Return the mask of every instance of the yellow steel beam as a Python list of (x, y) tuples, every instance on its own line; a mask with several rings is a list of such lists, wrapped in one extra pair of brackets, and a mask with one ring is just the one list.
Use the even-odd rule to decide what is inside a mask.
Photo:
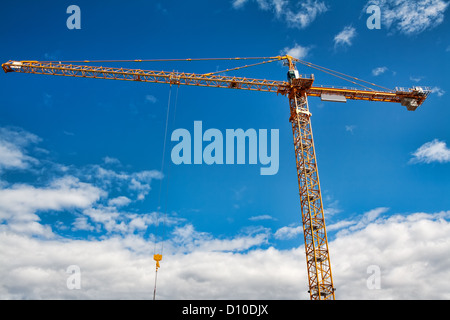
[(311, 116), (308, 105), (306, 91), (293, 90), (289, 95), (290, 109), (290, 121), (292, 125), (297, 172), (299, 188), (301, 211), (308, 278), (310, 299), (313, 300), (334, 300), (335, 298), (331, 266), (325, 222), (316, 155), (310, 118)]
[[(342, 96), (348, 99), (357, 100), (405, 103), (412, 100), (416, 108), (422, 104), (430, 92), (412, 89), (405, 91), (392, 92), (313, 86), (314, 75), (303, 75), (291, 82), (228, 76), (212, 74), (201, 74), (178, 72), (158, 71), (83, 65), (33, 61), (8, 61), (1, 66), (5, 72), (14, 72), (88, 78), (134, 81), (183, 85), (213, 87), (238, 89), (279, 93), (287, 96), (293, 87), (300, 90), (305, 90), (308, 96), (320, 97), (324, 94), (333, 94)], [(293, 68), (293, 58), (288, 59), (289, 68)], [(287, 56), (274, 57), (280, 60), (285, 59)]]

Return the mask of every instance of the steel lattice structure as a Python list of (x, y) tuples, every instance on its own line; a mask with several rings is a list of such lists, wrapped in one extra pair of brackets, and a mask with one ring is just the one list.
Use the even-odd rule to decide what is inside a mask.
[(334, 299), (334, 289), (332, 277), (330, 260), (321, 192), (320, 187), (318, 170), (311, 124), (311, 114), (309, 110), (306, 92), (302, 91), (293, 90), (289, 96), (290, 108), (290, 121), (292, 125), (299, 189), (306, 257), (310, 297), (315, 300), (320, 299)]
[[(325, 221), (314, 142), (311, 124), (311, 115), (308, 105), (308, 96), (320, 97), (324, 100), (344, 102), (348, 99), (355, 100), (389, 102), (400, 103), (413, 111), (425, 101), (430, 91), (422, 88), (402, 89), (381, 91), (369, 89), (364, 90), (317, 86), (313, 86), (314, 75), (304, 76), (298, 74), (294, 63), (300, 61), (290, 56), (265, 57), (274, 61), (284, 60), (289, 67), (288, 81), (263, 80), (250, 78), (225, 76), (212, 73), (202, 74), (144, 70), (72, 64), (56, 62), (22, 61), (12, 61), (2, 64), (3, 70), (7, 73), (11, 72), (87, 78), (118, 80), (207, 87), (226, 88), (277, 93), (288, 97), (290, 108), (290, 121), (292, 126), (300, 199), (301, 213), (305, 246), (309, 292), (311, 300), (331, 300), (335, 297)], [(155, 255), (158, 269), (162, 256)], [(230, 58), (230, 60), (246, 58)]]

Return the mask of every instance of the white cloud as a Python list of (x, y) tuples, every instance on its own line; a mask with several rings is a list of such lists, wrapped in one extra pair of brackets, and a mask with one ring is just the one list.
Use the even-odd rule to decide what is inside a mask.
[(274, 235), (275, 238), (281, 240), (287, 240), (295, 238), (303, 232), (303, 230), (302, 226), (296, 226), (298, 227), (290, 226), (286, 226), (277, 230)]
[(301, 60), (305, 58), (308, 54), (311, 48), (309, 47), (304, 47), (300, 45), (296, 44), (292, 47), (286, 47), (281, 51), (281, 55), (289, 55), (293, 57)]
[(378, 67), (372, 70), (372, 74), (375, 76), (378, 76), (386, 72), (388, 69), (388, 68), (384, 66), (382, 67)]
[(332, 231), (339, 230), (346, 228), (350, 226), (355, 225), (356, 222), (352, 220), (343, 220), (326, 226), (328, 232)]
[(155, 103), (158, 101), (156, 97), (152, 95), (148, 94), (150, 95), (146, 95), (145, 98), (145, 100), (146, 102), (154, 104)]
[(77, 218), (76, 218), (72, 225), (74, 225), (73, 226), (72, 230), (77, 231), (75, 230), (79, 230), (94, 231), (95, 230), (94, 226), (88, 222), (88, 218), (86, 217), (79, 217)]
[(383, 26), (389, 29), (391, 28), (401, 33), (408, 35), (414, 35), (434, 28), (441, 24), (444, 20), (444, 12), (448, 9), (449, 2), (442, 0), (423, 0), (419, 1), (413, 0), (372, 0), (367, 3), (366, 7), (373, 4), (378, 5), (381, 10), (381, 14), (383, 21)]
[(96, 227), (96, 229), (100, 232), (102, 227), (109, 233), (113, 232), (122, 233), (126, 233), (126, 225), (120, 217), (121, 216), (117, 209), (113, 207), (107, 207), (100, 206), (96, 207), (92, 207), (86, 208), (83, 212), (84, 215), (88, 217)]
[(81, 182), (76, 178), (69, 175), (64, 177), (55, 179), (50, 182), (48, 186), (42, 187), (36, 187), (25, 184), (14, 184), (7, 188), (0, 189), (0, 219), (28, 220), (30, 217), (34, 217), (36, 211), (49, 210), (54, 210), (59, 211), (71, 208), (84, 208), (89, 206), (105, 194), (101, 189), (86, 183)]
[[(444, 258), (450, 250), (450, 210), (433, 214), (419, 213), (381, 218), (382, 209), (378, 208), (365, 213), (366, 224), (353, 232), (343, 233), (329, 244), (332, 267), (337, 299), (450, 299), (450, 283), (441, 280), (450, 278), (450, 260)], [(153, 243), (135, 235), (88, 241), (51, 239), (45, 240), (17, 234), (10, 231), (0, 233), (2, 248), (0, 252), (0, 299), (150, 299), (154, 281)], [(228, 239), (217, 239), (206, 233), (199, 233), (188, 225), (178, 231), (178, 235), (189, 242), (196, 239), (202, 243), (193, 247), (193, 251), (179, 252), (169, 239), (158, 274), (157, 299), (308, 299), (306, 269), (303, 244), (292, 250), (281, 250), (274, 248), (238, 251), (242, 248), (248, 248), (249, 236), (238, 236)], [(80, 265), (82, 281), (80, 290), (70, 290), (65, 286), (68, 275), (65, 271), (69, 265)], [(372, 264), (381, 269), (380, 289), (370, 289), (367, 285), (370, 275), (367, 271)], [(253, 242), (262, 242), (255, 234)]]
[(107, 156), (103, 158), (104, 163), (107, 164), (115, 165), (119, 165), (121, 164), (120, 160), (119, 160), (116, 158)]
[[(113, 238), (97, 241), (44, 241), (29, 237), (18, 236), (11, 233), (0, 233), (0, 240), (5, 249), (0, 251), (0, 257), (3, 261), (0, 267), (0, 299), (151, 299), (154, 281), (153, 243), (146, 242), (137, 237)], [(225, 299), (242, 298), (252, 299), (307, 298), (303, 268), (302, 250), (281, 251), (270, 248), (266, 250), (253, 250), (247, 253), (237, 253), (212, 251), (170, 254), (164, 254), (158, 274), (157, 299)], [(78, 265), (81, 270), (81, 290), (69, 290), (66, 286), (66, 281), (69, 275), (65, 272), (69, 265)]]
[[(379, 219), (356, 232), (347, 234), (338, 238), (330, 244), (330, 252), (334, 253), (332, 257), (334, 279), (340, 295), (348, 299), (450, 299), (450, 286), (439, 279), (447, 279), (450, 275), (448, 267), (449, 261), (444, 262), (442, 258), (449, 249), (448, 233), (450, 229), (450, 224), (448, 220), (450, 211), (433, 214), (418, 213), (406, 216), (396, 215), (386, 219)], [(377, 290), (369, 289), (367, 285), (369, 275), (366, 269), (372, 265), (378, 266), (381, 272), (380, 279), (381, 288)], [(353, 274), (349, 270), (353, 270)]]
[[(130, 186), (133, 180), (145, 185), (162, 176), (158, 171), (125, 172), (105, 169), (97, 165), (76, 169), (67, 166), (62, 171), (48, 172), (50, 179), (37, 185), (0, 182), (0, 262), (0, 299), (147, 299), (151, 297), (154, 281), (154, 261), (155, 237), (150, 228), (161, 224), (163, 218), (167, 227), (171, 226), (164, 243), (164, 255), (158, 275), (157, 299), (308, 299), (306, 269), (303, 244), (299, 241), (299, 248), (283, 250), (268, 246), (272, 240), (298, 237), (302, 231), (301, 226), (288, 226), (273, 232), (264, 228), (247, 229), (235, 235), (224, 237), (197, 230), (192, 223), (175, 216), (164, 216), (156, 212), (146, 213), (124, 212), (122, 206), (131, 201)], [(450, 251), (450, 211), (432, 214), (422, 213), (385, 217), (389, 208), (379, 207), (368, 211), (362, 215), (327, 228), (337, 230), (334, 240), (329, 242), (337, 299), (450, 299), (450, 284), (438, 280), (450, 278), (450, 260), (442, 258)], [(46, 224), (41, 218), (41, 212), (66, 212), (73, 220), (64, 227), (77, 231), (89, 232), (88, 240), (74, 240), (55, 233), (64, 223)], [(80, 290), (68, 290), (66, 268), (71, 265), (80, 266), (82, 280)], [(381, 270), (381, 290), (371, 290), (366, 287), (368, 265), (377, 265)], [(123, 186), (127, 192), (117, 196)], [(338, 204), (332, 203), (330, 208), (336, 208)], [(62, 177), (53, 176), (64, 172)], [(113, 190), (114, 198), (109, 197)], [(59, 167), (54, 165), (49, 170)]]
[(410, 80), (416, 82), (420, 82), (423, 78), (424, 77), (416, 76), (410, 76)]
[(113, 206), (107, 206), (97, 203), (96, 203), (82, 211), (82, 216), (77, 218), (72, 225), (73, 230), (94, 230), (98, 235), (102, 236), (106, 232), (107, 236), (118, 235), (124, 236), (134, 234), (143, 236), (150, 226), (154, 226), (165, 225), (165, 227), (176, 225), (184, 221), (184, 219), (166, 215), (160, 212), (142, 213), (127, 212), (119, 210), (120, 208)]
[(0, 141), (0, 168), (15, 168), (22, 169), (28, 166), (27, 162), (28, 162), (27, 156), (24, 155), (19, 149), (4, 141)]
[[(151, 189), (151, 182), (155, 179), (162, 179), (162, 174), (156, 170), (148, 170), (133, 172), (117, 171), (110, 169), (106, 169), (99, 165), (90, 165), (77, 168), (73, 166), (66, 166), (44, 159), (38, 160), (27, 155), (32, 147), (42, 139), (19, 128), (0, 128), (0, 160), (1, 168), (5, 171), (19, 168), (28, 170), (32, 173), (38, 173), (41, 178), (34, 182), (20, 183), (9, 183), (0, 179), (0, 226), (2, 230), (6, 228), (15, 232), (46, 237), (55, 237), (53, 232), (71, 228), (75, 230), (96, 231), (98, 236), (105, 232), (121, 234), (139, 232), (145, 232), (146, 227), (159, 223), (155, 213), (144, 213), (140, 215), (130, 212), (120, 212), (133, 201), (129, 196), (133, 196), (138, 200), (143, 200)], [(53, 226), (41, 224), (41, 213), (54, 212), (55, 216), (63, 212), (76, 217), (68, 223), (62, 223), (59, 217)], [(106, 156), (103, 161), (108, 165), (120, 165), (120, 160)], [(166, 224), (170, 225), (182, 220), (168, 217)], [(41, 156), (47, 156), (49, 152), (45, 153), (34, 151)], [(116, 196), (109, 199), (109, 192), (113, 192)], [(62, 217), (63, 221), (68, 218)]]
[(233, 8), (237, 9), (243, 7), (243, 5), (249, 0), (233, 0), (232, 3)]
[(63, 133), (64, 134), (68, 136), (75, 136), (75, 133), (68, 131), (64, 130)]
[(41, 211), (60, 211), (85, 208), (91, 205), (103, 196), (104, 192), (98, 188), (89, 184), (81, 182), (76, 178), (71, 176), (65, 176), (65, 177), (54, 179), (47, 186), (41, 187), (36, 187), (25, 184), (14, 184), (9, 187), (0, 189), (0, 222), (6, 223), (9, 229), (15, 232), (31, 234), (46, 237), (53, 237), (52, 228), (39, 223), (40, 219), (37, 213)]
[(290, 10), (286, 11), (285, 16), (286, 20), (291, 26), (300, 28), (301, 29), (305, 28), (311, 24), (315, 20), (317, 16), (327, 11), (328, 9), (324, 2), (307, 0), (301, 3), (300, 9), (296, 13)]
[(353, 135), (353, 131), (356, 127), (356, 125), (345, 125), (345, 129), (347, 132), (351, 132)]
[[(303, 29), (310, 25), (317, 17), (319, 15), (329, 10), (324, 1), (312, 0), (306, 0), (299, 3), (293, 11), (292, 6), (288, 0), (255, 0), (260, 10), (273, 11), (276, 17), (285, 21), (289, 27)], [(242, 8), (250, 0), (233, 0), (232, 3), (233, 8), (238, 9)]]
[(351, 46), (353, 40), (356, 35), (356, 30), (354, 27), (350, 26), (346, 26), (342, 31), (337, 34), (334, 38), (335, 47), (342, 46)]
[(260, 215), (258, 216), (253, 216), (249, 218), (250, 221), (254, 221), (269, 220), (276, 220), (276, 219), (269, 215)]
[(413, 157), (410, 161), (410, 163), (429, 163), (436, 162), (443, 163), (450, 162), (450, 150), (444, 141), (439, 141), (437, 138), (432, 141), (424, 144), (420, 147), (413, 153)]
[(387, 212), (390, 209), (386, 207), (380, 207), (368, 211), (359, 216), (355, 217), (354, 219), (346, 220), (342, 220), (336, 223), (327, 226), (327, 231), (332, 231), (341, 230), (340, 234), (344, 233), (353, 232), (361, 229), (365, 227), (370, 223), (374, 222), (379, 216)]
[(0, 130), (0, 172), (5, 169), (27, 169), (38, 163), (37, 159), (28, 155), (26, 148), (41, 141), (39, 137), (22, 129), (9, 127), (9, 128), (2, 127)]
[(151, 189), (151, 182), (156, 179), (159, 180), (163, 178), (163, 174), (157, 170), (147, 170), (129, 173), (124, 171), (116, 171), (112, 169), (106, 169), (99, 165), (93, 165), (85, 168), (81, 168), (75, 175), (82, 176), (103, 188), (109, 188), (113, 185), (120, 189), (125, 188), (129, 191), (135, 192), (137, 200), (144, 200), (150, 191)]
[(437, 97), (442, 97), (445, 93), (445, 91), (439, 87), (433, 87), (431, 90), (431, 92), (436, 94), (439, 96)]
[(324, 202), (324, 208), (323, 212), (325, 217), (331, 217), (342, 212), (342, 210), (340, 207), (339, 200), (333, 200), (333, 197), (326, 192), (325, 190), (323, 198)]
[(176, 228), (173, 232), (173, 237), (169, 246), (171, 246), (173, 252), (210, 252), (214, 251), (235, 252), (239, 252), (247, 250), (253, 247), (257, 247), (263, 244), (267, 243), (268, 237), (267, 229), (260, 229), (256, 232), (237, 236), (231, 239), (222, 239), (214, 238), (211, 234), (204, 232), (200, 232), (194, 228), (193, 224), (188, 224)]
[(111, 206), (122, 207), (127, 205), (131, 203), (131, 199), (125, 196), (121, 196), (108, 200), (108, 205)]

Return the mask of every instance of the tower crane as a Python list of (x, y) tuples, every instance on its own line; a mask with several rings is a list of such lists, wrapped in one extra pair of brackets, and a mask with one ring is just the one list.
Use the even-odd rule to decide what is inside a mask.
[[(326, 72), (354, 83), (359, 79), (307, 62), (300, 60), (288, 55), (271, 57), (207, 59), (178, 59), (79, 61), (9, 61), (1, 65), (5, 73), (24, 73), (87, 78), (106, 79), (182, 85), (208, 87), (224, 88), (277, 93), (289, 98), (290, 115), (289, 120), (292, 126), (300, 199), (301, 214), (305, 248), (310, 300), (335, 300), (335, 295), (325, 222), (324, 211), (311, 123), (311, 114), (308, 104), (308, 96), (319, 97), (324, 101), (344, 102), (348, 99), (399, 103), (412, 112), (426, 100), (430, 92), (427, 88), (416, 87), (409, 89), (404, 88), (376, 90), (363, 85), (364, 89), (353, 89), (322, 86), (314, 86), (314, 75), (300, 75), (296, 67), (297, 63)], [(260, 58), (263, 62), (218, 72), (200, 74), (180, 72), (154, 71), (135, 69), (95, 66), (87, 64), (94, 62), (126, 61), (130, 62), (161, 61), (231, 60), (247, 60)], [(287, 81), (265, 80), (242, 77), (224, 76), (223, 72), (275, 61), (281, 61), (289, 67)], [(156, 254), (157, 268), (162, 257)], [(365, 81), (369, 85), (375, 85)]]

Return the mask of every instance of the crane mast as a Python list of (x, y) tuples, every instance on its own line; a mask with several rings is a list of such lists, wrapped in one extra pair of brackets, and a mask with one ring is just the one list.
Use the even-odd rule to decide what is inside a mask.
[(348, 99), (355, 100), (390, 102), (400, 103), (412, 112), (425, 101), (430, 91), (422, 88), (403, 89), (378, 91), (372, 89), (364, 90), (317, 86), (313, 86), (314, 76), (299, 75), (294, 63), (300, 60), (287, 55), (266, 58), (274, 61), (283, 60), (289, 68), (287, 81), (266, 80), (218, 75), (213, 73), (201, 74), (104, 67), (53, 62), (25, 61), (9, 61), (1, 65), (6, 73), (13, 72), (89, 78), (135, 81), (209, 87), (226, 88), (277, 93), (289, 97), (290, 116), (289, 120), (292, 126), (299, 190), (308, 279), (309, 294), (311, 300), (335, 300), (335, 295), (331, 267), (324, 213), (315, 148), (311, 123), (311, 114), (308, 104), (308, 96), (320, 97), (324, 100), (344, 102)]
[(311, 123), (311, 114), (309, 110), (306, 92), (302, 91), (292, 90), (289, 96), (290, 110), (290, 120), (292, 127), (299, 188), (301, 210), (309, 288), (309, 292), (311, 300), (335, 299), (330, 259), (321, 192), (320, 187), (318, 170)]

